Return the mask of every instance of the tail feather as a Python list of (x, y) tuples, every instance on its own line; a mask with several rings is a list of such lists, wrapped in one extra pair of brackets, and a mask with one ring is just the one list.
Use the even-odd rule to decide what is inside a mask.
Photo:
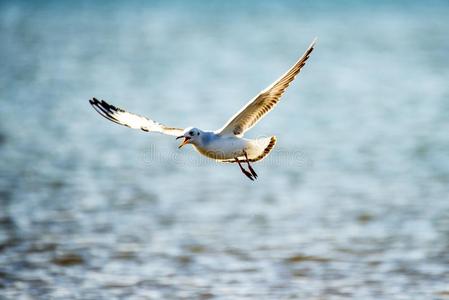
[(265, 148), (263, 152), (258, 156), (254, 158), (250, 158), (249, 160), (250, 162), (254, 162), (259, 161), (265, 158), (271, 151), (275, 146), (276, 142), (277, 141), (276, 136), (272, 136), (268, 144)]

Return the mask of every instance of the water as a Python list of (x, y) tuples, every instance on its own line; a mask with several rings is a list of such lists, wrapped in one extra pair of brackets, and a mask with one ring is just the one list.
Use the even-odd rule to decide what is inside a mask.
[[(0, 3), (0, 159), (0, 294), (2, 299), (428, 299), (449, 298), (449, 122), (449, 41), (448, 2), (421, 2), (306, 2), (299, 4), (292, 2), (188, 2), (78, 2), (74, 4), (55, 2), (11, 2)], [(243, 176), (235, 165), (222, 165), (201, 158), (190, 148), (179, 150), (173, 138), (134, 131), (105, 121), (93, 111), (86, 100), (94, 96), (174, 126), (195, 126), (205, 129), (217, 129), (250, 98), (274, 80), (296, 60), (316, 35), (320, 40), (306, 68), (289, 89), (279, 106), (249, 133), (250, 137), (276, 134), (279, 145), (268, 159), (254, 165), (260, 179), (253, 183)]]

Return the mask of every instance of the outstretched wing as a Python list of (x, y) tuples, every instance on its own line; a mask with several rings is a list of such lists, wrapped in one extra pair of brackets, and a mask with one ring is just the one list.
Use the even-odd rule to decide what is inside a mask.
[(301, 70), (314, 48), (317, 39), (315, 39), (300, 59), (296, 63), (295, 65), (277, 80), (261, 92), (250, 101), (221, 128), (216, 132), (223, 135), (233, 135), (242, 136), (245, 132), (251, 128), (267, 113), (277, 104), (290, 83), (294, 80), (296, 76)]
[(176, 136), (182, 135), (184, 129), (169, 127), (163, 125), (145, 117), (131, 113), (107, 103), (108, 102), (94, 98), (88, 101), (98, 113), (107, 119), (118, 124), (126, 126), (135, 129), (140, 129), (147, 132), (157, 132), (169, 135)]

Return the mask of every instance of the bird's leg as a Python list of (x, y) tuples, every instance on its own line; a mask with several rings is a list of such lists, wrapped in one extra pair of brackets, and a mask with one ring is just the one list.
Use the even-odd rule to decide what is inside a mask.
[(258, 176), (257, 174), (254, 170), (250, 164), (250, 162), (248, 158), (247, 153), (244, 151), (245, 158), (249, 169), (251, 173), (254, 177), (256, 180)]
[(254, 180), (253, 175), (242, 167), (242, 166), (239, 159), (237, 158), (235, 158), (235, 160), (238, 164), (240, 168), (240, 169), (250, 180)]

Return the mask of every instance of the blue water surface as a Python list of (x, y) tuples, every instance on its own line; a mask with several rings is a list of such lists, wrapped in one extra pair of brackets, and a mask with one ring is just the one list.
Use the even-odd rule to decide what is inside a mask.
[[(173, 1), (1, 1), (0, 14), (0, 299), (447, 299), (449, 295), (449, 21), (448, 1)], [(255, 183), (246, 179), (236, 165), (205, 160), (189, 147), (178, 150), (175, 138), (130, 130), (102, 119), (87, 103), (94, 96), (172, 126), (217, 129), (246, 102), (288, 69), (305, 50), (314, 37), (320, 38), (315, 51), (278, 106), (247, 134), (251, 137), (277, 135), (278, 143), (270, 157), (254, 166), (260, 177)]]

